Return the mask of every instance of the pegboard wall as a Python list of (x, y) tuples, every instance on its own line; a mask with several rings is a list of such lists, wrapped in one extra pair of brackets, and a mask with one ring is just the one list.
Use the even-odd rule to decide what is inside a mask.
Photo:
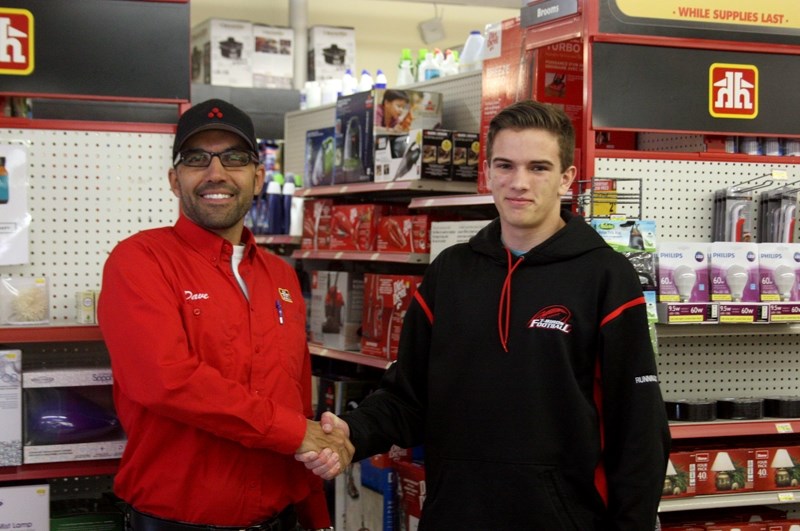
[[(743, 325), (740, 331), (732, 335), (710, 334), (706, 326), (688, 327), (685, 337), (659, 338), (657, 361), (662, 390), (666, 399), (687, 398), (760, 397), (774, 395), (800, 395), (800, 335), (769, 325)], [(800, 179), (800, 161), (788, 157), (785, 164), (694, 160), (663, 160), (600, 158), (595, 161), (596, 177), (641, 178), (642, 218), (656, 220), (658, 241), (711, 241), (714, 190), (772, 174), (773, 169), (786, 171), (788, 183)], [(758, 191), (754, 191), (755, 219), (757, 219)], [(747, 334), (748, 327), (758, 327), (758, 333)], [(767, 190), (779, 186), (782, 182), (774, 182)]]
[(27, 149), (28, 175), (28, 209), (32, 219), (29, 229), (29, 264), (0, 267), (2, 277), (48, 277), (50, 293), (50, 320), (52, 324), (69, 324), (75, 321), (75, 291), (100, 288), (102, 268), (108, 254), (118, 241), (142, 229), (173, 224), (178, 212), (177, 200), (169, 189), (167, 171), (171, 164), (172, 134), (75, 131), (27, 129), (0, 129), (0, 143), (23, 143)]

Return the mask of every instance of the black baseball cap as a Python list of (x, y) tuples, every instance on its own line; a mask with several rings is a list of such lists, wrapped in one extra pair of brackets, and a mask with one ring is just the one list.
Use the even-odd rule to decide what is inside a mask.
[(235, 106), (223, 100), (217, 99), (212, 99), (196, 104), (179, 117), (173, 148), (173, 159), (176, 156), (188, 138), (199, 132), (207, 130), (225, 130), (238, 135), (245, 141), (253, 153), (258, 153), (258, 145), (256, 139), (253, 122), (247, 114)]

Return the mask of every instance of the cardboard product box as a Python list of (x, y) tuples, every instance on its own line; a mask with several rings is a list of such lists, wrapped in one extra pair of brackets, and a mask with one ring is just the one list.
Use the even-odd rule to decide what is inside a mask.
[(398, 508), (399, 512), (398, 519), (402, 529), (409, 531), (417, 531), (426, 495), (425, 470), (423, 464), (418, 462), (399, 462), (396, 464), (399, 498)]
[(82, 324), (96, 324), (96, 304), (98, 292), (94, 290), (84, 290), (75, 292), (75, 322)]
[(356, 41), (355, 36), (355, 29), (351, 27), (342, 27), (318, 25), (308, 28), (308, 50), (307, 77), (309, 81), (315, 80), (320, 81), (330, 79), (340, 79), (348, 68), (355, 72)]
[[(583, 77), (583, 54), (581, 40), (575, 39), (529, 50), (525, 47), (525, 29), (521, 28), (519, 16), (495, 24), (487, 25), (483, 66), (480, 123), (480, 138), (485, 139), (491, 119), (503, 108), (518, 101), (530, 99), (557, 105), (563, 108), (572, 121), (576, 131), (576, 150), (582, 149), (584, 140), (581, 136), (582, 125)], [(478, 166), (478, 193), (489, 193), (483, 168), (487, 150), (482, 144)]]
[(22, 454), (22, 350), (0, 350), (0, 467), (23, 465)]
[(51, 502), (50, 531), (124, 531), (124, 514), (112, 501), (106, 498), (92, 498), (90, 499), (80, 499), (58, 500)]
[(453, 150), (453, 144), (450, 131), (441, 129), (429, 130), (424, 129), (411, 131), (405, 135), (376, 135), (375, 142), (374, 167), (374, 181), (379, 182), (422, 179), (450, 180)]
[(479, 133), (456, 131), (452, 131), (453, 151), (453, 159), (452, 164), (451, 179), (455, 181), (463, 181), (476, 182), (478, 178), (478, 163), (480, 155), (480, 137)]
[(721, 450), (698, 451), (694, 453), (694, 459), (697, 475), (697, 483), (696, 494), (737, 494), (754, 490), (755, 458), (754, 449), (742, 448), (734, 448)]
[(335, 147), (335, 131), (333, 126), (324, 128), (308, 130), (306, 134), (304, 180), (304, 184), (309, 187), (333, 184)]
[(0, 487), (0, 529), (38, 531), (48, 531), (50, 527), (50, 489), (48, 484), (35, 484), (37, 485), (9, 486)]
[(332, 199), (305, 199), (303, 206), (303, 218), (301, 242), (301, 249), (316, 250), (321, 250), (328, 249), (330, 245), (331, 223), (331, 212), (333, 205)]
[(658, 246), (658, 276), (659, 302), (682, 303), (709, 302), (710, 295), (708, 259), (710, 248), (709, 243), (697, 242), (660, 242)]
[(208, 19), (191, 29), (191, 42), (192, 82), (215, 85), (242, 87), (253, 87), (252, 57), (255, 46), (252, 23), (247, 21), (220, 19)]
[[(335, 150), (334, 183), (339, 183), (373, 181), (375, 173), (375, 152), (377, 136), (408, 135), (412, 130), (440, 128), (442, 117), (442, 93), (412, 90), (384, 89), (376, 89), (341, 97), (337, 100), (335, 118)], [(387, 138), (386, 144), (394, 141)], [(396, 171), (391, 176), (391, 181)]]
[(662, 498), (673, 498), (694, 496), (696, 491), (696, 466), (694, 462), (694, 452), (671, 452), (668, 461), (662, 493)]
[(294, 30), (290, 28), (259, 24), (253, 24), (252, 29), (254, 46), (251, 63), (253, 80), (252, 85), (257, 88), (276, 88), (289, 89), (293, 88), (294, 68)]
[(361, 474), (361, 485), (365, 488), (381, 495), (383, 503), (382, 512), (382, 527), (383, 531), (392, 531), (399, 528), (396, 522), (397, 514), (397, 475), (394, 469), (390, 467), (386, 468), (377, 467), (372, 464), (370, 459), (365, 459), (359, 462)]
[(329, 249), (336, 250), (368, 251), (376, 249), (378, 226), (380, 218), (389, 210), (387, 206), (379, 204), (358, 204), (356, 205), (333, 205), (331, 212), (331, 235)]
[(381, 217), (378, 224), (377, 241), (376, 249), (380, 252), (402, 252), (427, 254), (430, 249), (430, 230), (432, 219), (429, 215), (389, 215)]
[(390, 360), (397, 360), (397, 350), (404, 317), (422, 277), (417, 275), (395, 275), (373, 274), (367, 273), (364, 277), (364, 299), (362, 323), (361, 353)]
[(364, 285), (363, 274), (337, 271), (313, 271), (311, 275), (311, 295), (310, 340), (338, 350), (360, 350), (360, 331), (363, 306)]
[(759, 259), (758, 244), (751, 242), (719, 242), (711, 242), (710, 259), (710, 274), (711, 302), (760, 302), (760, 297)]
[[(74, 368), (66, 369), (27, 371), (23, 373), (23, 463), (36, 463), (118, 458), (122, 455), (126, 440), (122, 427), (115, 413), (112, 394), (112, 377), (110, 368)], [(58, 418), (60, 422), (53, 422), (52, 418)]]
[(800, 446), (792, 445), (782, 447), (755, 448), (755, 491), (768, 491), (797, 489), (800, 485)]

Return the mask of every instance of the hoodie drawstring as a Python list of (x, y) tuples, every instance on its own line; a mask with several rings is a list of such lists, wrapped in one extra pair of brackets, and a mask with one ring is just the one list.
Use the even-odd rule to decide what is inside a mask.
[(512, 255), (509, 249), (506, 247), (508, 267), (507, 275), (502, 288), (501, 292), (498, 315), (498, 329), (502, 345), (505, 352), (509, 352), (507, 344), (509, 335), (511, 300), (511, 278), (514, 271), (524, 260), (524, 256), (519, 257), (517, 261), (512, 266)]

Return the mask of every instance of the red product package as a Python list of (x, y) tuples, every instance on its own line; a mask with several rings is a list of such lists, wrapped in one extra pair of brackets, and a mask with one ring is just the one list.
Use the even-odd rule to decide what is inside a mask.
[(422, 278), (416, 275), (394, 275), (374, 274), (366, 273), (364, 277), (364, 298), (362, 324), (361, 353), (391, 360), (396, 360), (399, 340), (405, 313)]
[(330, 250), (368, 251), (375, 250), (377, 237), (377, 230), (379, 219), (387, 210), (384, 205), (374, 204), (360, 204), (356, 205), (334, 205), (331, 210), (331, 227)]
[(384, 216), (379, 220), (377, 239), (377, 252), (403, 252), (427, 254), (430, 249), (430, 230), (431, 218), (426, 215), (401, 215), (397, 216)]

